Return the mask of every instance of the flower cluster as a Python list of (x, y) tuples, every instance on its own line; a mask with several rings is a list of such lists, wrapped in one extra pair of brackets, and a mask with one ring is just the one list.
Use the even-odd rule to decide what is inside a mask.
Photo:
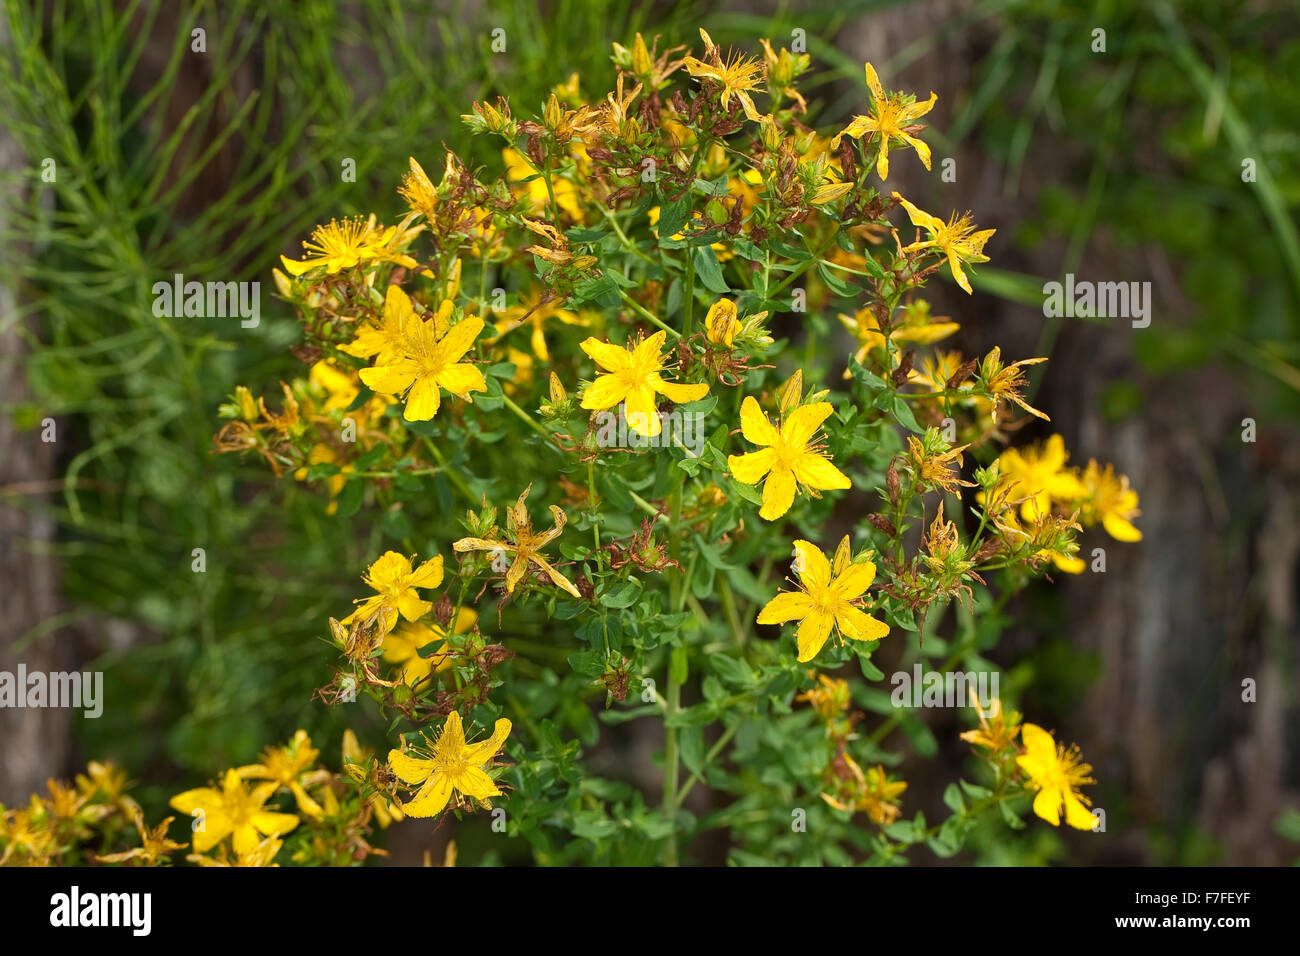
[[(840, 820), (861, 812), (880, 832), (866, 850), (881, 862), (920, 840), (945, 850), (959, 846), (970, 809), (1027, 798), (1043, 819), (1083, 827), (1088, 767), (1036, 726), (984, 721), (972, 741), (988, 754), (993, 787), (968, 784), (947, 804), (963, 809), (941, 833), (900, 817), (904, 783), (884, 770), (902, 757), (882, 747), (897, 724), (915, 731), (916, 717), (886, 719), (860, 744), (859, 684), (832, 673), (855, 662), (869, 685), (883, 677), (870, 660), (882, 640), (914, 639), (920, 655), (930, 615), (955, 601), (977, 616), (1052, 567), (1079, 573), (1078, 534), (1098, 524), (1119, 541), (1139, 541), (1137, 495), (1109, 464), (1070, 469), (1062, 440), (1012, 445), (1018, 431), (1048, 418), (1030, 403), (1030, 372), (1045, 356), (1005, 361), (999, 348), (972, 357), (939, 346), (960, 331), (959, 320), (935, 313), (920, 290), (945, 274), (968, 295), (996, 230), (978, 227), (969, 213), (930, 214), (891, 187), (891, 160), (930, 162), (923, 121), (937, 100), (888, 89), (867, 63), (864, 109), (838, 130), (814, 129), (798, 86), (811, 58), (763, 42), (761, 57), (719, 47), (703, 29), (695, 52), (636, 39), (613, 49), (614, 80), (605, 95), (590, 95), (577, 75), (555, 89), (536, 116), (519, 116), (507, 99), (475, 104), (462, 120), (494, 146), (482, 167), (446, 150), (437, 182), (416, 157), (395, 192), (406, 208), (386, 227), (374, 216), (320, 226), (275, 281), (303, 327), (307, 379), (286, 387), (279, 415), (241, 388), (226, 408), (219, 449), (253, 453), (304, 481), (322, 481), (342, 518), (368, 506), (402, 551), (375, 546), (355, 611), (328, 624), (342, 661), (320, 697), (332, 704), (367, 696), (404, 726), (382, 770), (410, 799), (365, 804), (373, 814), (427, 816), (474, 811), (509, 798), (511, 823), (543, 860), (559, 859), (553, 826), (599, 843), (625, 832), (629, 854), (653, 847), (665, 863), (677, 861), (683, 794), (698, 783), (735, 792), (791, 774)], [(181, 795), (178, 810), (208, 809), (218, 821), (199, 852), (230, 835), (235, 856), (252, 854), (325, 806), (285, 759), (264, 761), (264, 777), (231, 770), (218, 787)], [(664, 802), (656, 813), (612, 782), (585, 784), (564, 726), (590, 746), (599, 736), (586, 696), (603, 697), (615, 721), (653, 713), (664, 719)], [(801, 733), (795, 695), (815, 712), (826, 760), (797, 761), (774, 741)], [(745, 734), (734, 759), (768, 762), (752, 775), (725, 772), (721, 750), (757, 714), (783, 730)], [(298, 815), (261, 808), (277, 787), (294, 794)], [(706, 753), (702, 727), (721, 723), (720, 744)], [(506, 711), (529, 728), (529, 741), (514, 740)], [(626, 829), (606, 817), (604, 800), (616, 801)], [(530, 494), (551, 519), (535, 525)], [(454, 500), (471, 509), (453, 526)]]

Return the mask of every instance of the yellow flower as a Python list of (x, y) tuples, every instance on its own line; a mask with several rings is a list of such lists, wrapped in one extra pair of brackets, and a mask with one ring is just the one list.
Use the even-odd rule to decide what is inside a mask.
[(727, 298), (720, 298), (709, 310), (705, 319), (706, 334), (709, 341), (729, 346), (733, 344), (736, 333), (742, 327), (737, 317), (738, 311), (735, 302)]
[(779, 429), (770, 422), (752, 396), (747, 396), (742, 404), (740, 415), (742, 434), (751, 443), (767, 447), (756, 452), (728, 457), (728, 467), (732, 476), (741, 483), (753, 485), (764, 479), (762, 506), (759, 513), (765, 520), (774, 520), (784, 515), (793, 502), (797, 486), (803, 486), (816, 497), (819, 490), (851, 488), (851, 482), (822, 452), (822, 447), (814, 442), (814, 435), (834, 409), (829, 403), (819, 402), (796, 408), (782, 423)]
[(836, 794), (821, 793), (823, 800), (835, 809), (852, 812), (865, 812), (874, 823), (885, 825), (895, 822), (900, 814), (899, 798), (907, 787), (906, 782), (889, 778), (881, 764), (865, 771), (846, 753), (841, 753), (831, 768), (831, 784)]
[(400, 359), (361, 370), (360, 379), (376, 392), (399, 395), (408, 391), (403, 417), (406, 421), (426, 421), (434, 417), (440, 405), (440, 387), (468, 402), (472, 401), (470, 392), (486, 390), (486, 382), (481, 371), (473, 365), (459, 361), (471, 347), (483, 326), (483, 320), (470, 315), (441, 335), (436, 321), (418, 321), (408, 327)]
[(979, 728), (963, 732), (959, 735), (960, 739), (979, 747), (985, 748), (993, 754), (999, 754), (1013, 743), (1020, 730), (1018, 713), (1013, 712), (1008, 716), (1004, 711), (1000, 699), (995, 697), (988, 704), (993, 719), (986, 716), (978, 698), (972, 689), (971, 694), (973, 706), (978, 716)]
[[(352, 342), (339, 347), (345, 354), (367, 359), (377, 356), (376, 365), (390, 365), (400, 361), (403, 356), (411, 329), (421, 321), (415, 312), (411, 301), (407, 294), (397, 285), (391, 285), (387, 288), (383, 311), (377, 324), (366, 323), (357, 332)], [(453, 304), (447, 300), (437, 312), (444, 328)]]
[[(414, 686), (428, 679), (432, 673), (441, 673), (452, 666), (452, 658), (446, 641), (447, 631), (442, 626), (417, 621), (403, 624), (386, 636), (382, 644), (384, 660), (394, 664), (402, 664), (402, 679), (404, 683)], [(463, 608), (451, 619), (451, 631), (456, 634), (468, 633), (477, 622), (477, 612), (469, 608)], [(443, 641), (432, 657), (422, 657), (419, 653), (420, 649), (437, 641)]]
[(575, 597), (581, 597), (577, 587), (554, 568), (540, 552), (543, 547), (559, 537), (568, 519), (559, 507), (551, 504), (550, 509), (554, 522), (552, 529), (535, 535), (525, 501), (531, 489), (530, 484), (522, 493), (515, 504), (507, 513), (507, 530), (514, 542), (472, 537), (467, 537), (454, 542), (453, 547), (456, 552), (486, 551), (501, 556), (511, 552), (515, 559), (506, 572), (505, 580), (507, 593), (511, 593), (528, 572), (530, 562), (548, 576), (552, 582)]
[(99, 794), (104, 801), (122, 808), (129, 815), (139, 810), (139, 806), (133, 798), (127, 794), (128, 780), (127, 773), (112, 762), (89, 761), (85, 774), (76, 774), (75, 781), (78, 788), (87, 795)]
[(387, 551), (369, 567), (362, 580), (377, 593), (360, 603), (359, 607), (340, 623), (346, 625), (375, 616), (384, 635), (390, 632), (397, 622), (399, 613), (408, 621), (417, 620), (432, 609), (432, 604), (420, 598), (416, 588), (435, 588), (442, 582), (444, 573), (442, 556), (436, 556), (413, 569), (411, 559), (392, 551)]
[(886, 97), (874, 67), (865, 63), (865, 79), (872, 95), (872, 116), (856, 115), (846, 128), (831, 141), (831, 151), (836, 150), (843, 135), (858, 139), (868, 132), (880, 137), (877, 172), (882, 181), (887, 179), (889, 170), (888, 155), (891, 148), (896, 148), (899, 141), (914, 148), (926, 169), (932, 167), (929, 146), (911, 134), (923, 128), (913, 122), (930, 111), (937, 100), (937, 94), (931, 92), (929, 101), (906, 104), (898, 93)]
[(274, 860), (283, 844), (282, 840), (270, 835), (245, 851), (236, 851), (235, 861), (231, 861), (222, 846), (219, 857), (214, 858), (198, 854), (189, 854), (186, 859), (202, 867), (278, 867)]
[(1108, 533), (1117, 540), (1125, 542), (1135, 542), (1142, 540), (1142, 532), (1132, 524), (1131, 519), (1140, 515), (1137, 493), (1130, 488), (1127, 476), (1115, 476), (1113, 466), (1108, 464), (1104, 470), (1095, 460), (1091, 460), (1081, 476), (1081, 483), (1086, 494), (1086, 499), (1083, 505), (1083, 519), (1088, 526), (1100, 522)]
[(414, 157), (408, 157), (410, 170), (404, 177), (398, 192), (405, 199), (412, 210), (424, 215), (426, 219), (432, 219), (438, 202), (436, 190), (428, 176)]
[(308, 382), (327, 395), (326, 401), (319, 407), (324, 412), (348, 408), (356, 398), (360, 391), (353, 373), (340, 367), (330, 360), (321, 359), (310, 367)]
[[(796, 697), (797, 701), (808, 702), (819, 718), (828, 724), (828, 733), (832, 732), (832, 725), (846, 713), (852, 702), (849, 685), (844, 679), (832, 678), (824, 674), (817, 675), (818, 684)], [(810, 676), (814, 673), (809, 671)]]
[(174, 818), (166, 817), (157, 827), (149, 828), (145, 826), (142, 813), (138, 806), (132, 806), (129, 813), (141, 840), (141, 846), (126, 851), (103, 855), (93, 854), (95, 860), (101, 863), (122, 863), (138, 860), (145, 866), (155, 866), (176, 850), (183, 849), (187, 844), (174, 842), (167, 838), (167, 832)]
[(811, 661), (823, 646), (834, 627), (847, 639), (869, 641), (881, 639), (889, 632), (888, 625), (868, 615), (856, 604), (873, 582), (876, 568), (872, 562), (851, 563), (849, 538), (846, 534), (836, 552), (833, 566), (815, 545), (803, 540), (795, 540), (796, 568), (802, 590), (791, 592), (781, 592), (764, 607), (756, 619), (758, 624), (781, 624), (796, 620), (801, 621), (797, 634), (798, 662)]
[(267, 747), (259, 763), (240, 767), (235, 770), (241, 778), (273, 781), (279, 787), (287, 788), (293, 795), (300, 810), (315, 819), (322, 819), (324, 812), (321, 807), (306, 791), (303, 785), (303, 777), (307, 774), (309, 783), (318, 782), (319, 778), (308, 773), (316, 762), (319, 751), (312, 747), (310, 739), (304, 730), (299, 729), (286, 747)]
[(722, 86), (719, 101), (723, 109), (728, 109), (731, 97), (735, 95), (748, 119), (757, 122), (769, 122), (770, 118), (759, 113), (749, 93), (758, 89), (764, 73), (764, 63), (756, 58), (748, 58), (736, 53), (725, 61), (705, 30), (701, 28), (699, 32), (705, 44), (706, 62), (691, 56), (684, 57), (683, 63), (691, 76), (713, 80)]
[(959, 217), (954, 213), (947, 222), (924, 212), (894, 191), (893, 196), (905, 207), (912, 224), (929, 232), (929, 238), (909, 244), (901, 250), (904, 254), (933, 248), (946, 256), (955, 280), (962, 289), (972, 295), (973, 290), (963, 269), (964, 263), (979, 263), (989, 261), (982, 251), (989, 238), (995, 233), (995, 229), (976, 231), (969, 214)]
[[(891, 330), (890, 337), (894, 343), (903, 344), (928, 345), (941, 340), (960, 330), (959, 324), (944, 316), (931, 317), (929, 303), (919, 299), (903, 306), (901, 310), (901, 321), (896, 321)], [(857, 339), (859, 347), (854, 356), (858, 363), (865, 365), (870, 351), (875, 348), (884, 349), (887, 341), (880, 329), (879, 319), (871, 308), (865, 307), (856, 311), (854, 315), (840, 314), (839, 321)], [(847, 368), (842, 376), (846, 379), (851, 378), (851, 372)], [(936, 390), (943, 389), (943, 383), (936, 385)]]
[(378, 768), (369, 765), (373, 753), (370, 749), (362, 747), (354, 731), (348, 729), (344, 731), (342, 747), (342, 764), (344, 772), (350, 777), (363, 785), (374, 790), (364, 801), (371, 808), (381, 828), (386, 829), (392, 822), (401, 820), (404, 816), (400, 807), (376, 782), (379, 775)]
[(708, 394), (707, 384), (684, 384), (667, 382), (659, 375), (665, 364), (660, 353), (667, 334), (660, 330), (630, 350), (591, 337), (583, 341), (580, 346), (600, 367), (611, 374), (599, 375), (584, 391), (581, 404), (587, 410), (607, 410), (622, 401), (626, 401), (626, 416), (629, 429), (650, 437), (660, 435), (661, 427), (655, 404), (654, 393), (662, 394), (675, 403), (696, 401)]
[(422, 785), (414, 798), (403, 806), (404, 815), (414, 817), (429, 817), (437, 815), (446, 807), (454, 791), (476, 800), (484, 801), (501, 793), (494, 782), (484, 771), (502, 747), (511, 729), (511, 722), (505, 718), (497, 719), (492, 737), (477, 744), (467, 744), (460, 715), (454, 709), (448, 716), (443, 728), (428, 757), (414, 756), (410, 753), (394, 749), (388, 753), (389, 764), (400, 779), (411, 785)]
[(543, 300), (542, 293), (535, 288), (523, 295), (519, 305), (508, 308), (497, 313), (500, 320), (496, 325), (496, 336), (492, 341), (496, 341), (526, 322), (532, 326), (531, 345), (534, 355), (542, 362), (550, 361), (550, 355), (544, 334), (544, 327), (547, 319), (554, 319), (566, 325), (587, 325), (586, 321), (568, 309), (561, 308), (562, 298), (549, 297)]
[(1022, 367), (1047, 362), (1045, 356), (1017, 361), (1009, 365), (1003, 365), (1001, 358), (1000, 347), (994, 346), (979, 366), (979, 378), (989, 394), (992, 405), (991, 416), (996, 421), (999, 404), (1008, 400), (1016, 404), (1025, 411), (1045, 421), (1051, 421), (1046, 414), (1026, 403), (1019, 393), (1028, 384)]
[(174, 810), (197, 817), (198, 825), (194, 832), (193, 849), (202, 854), (230, 834), (234, 851), (242, 856), (257, 849), (262, 836), (280, 836), (293, 830), (299, 823), (298, 816), (263, 809), (263, 805), (279, 786), (273, 782), (263, 783), (247, 790), (238, 772), (233, 768), (226, 771), (221, 790), (213, 788), (196, 788), (176, 795), (168, 802)]
[(1013, 490), (1013, 495), (1024, 498), (1020, 508), (1021, 518), (1030, 523), (1051, 510), (1053, 501), (1071, 501), (1086, 495), (1086, 490), (1075, 476), (1065, 468), (1068, 456), (1062, 435), (1051, 435), (1044, 444), (1030, 446), (1023, 449), (1009, 448), (1000, 455), (998, 461), (1002, 473), (1018, 483)]
[(280, 256), (287, 272), (296, 277), (323, 265), (329, 275), (335, 274), (344, 269), (373, 262), (392, 262), (411, 268), (417, 265), (416, 260), (398, 251), (395, 246), (409, 240), (420, 228), (408, 229), (403, 226), (379, 227), (373, 214), (368, 219), (352, 218), (316, 226), (311, 239), (303, 242), (305, 256), (300, 262)]
[(1066, 747), (1057, 743), (1049, 733), (1036, 725), (1027, 723), (1022, 728), (1022, 738), (1027, 753), (1016, 758), (1017, 766), (1030, 777), (1029, 786), (1038, 791), (1033, 804), (1034, 814), (1055, 826), (1059, 826), (1062, 804), (1065, 809), (1065, 820), (1072, 827), (1082, 830), (1093, 830), (1094, 818), (1087, 808), (1092, 802), (1078, 790), (1081, 786), (1097, 782), (1089, 774), (1092, 768), (1081, 760), (1081, 755), (1077, 746)]

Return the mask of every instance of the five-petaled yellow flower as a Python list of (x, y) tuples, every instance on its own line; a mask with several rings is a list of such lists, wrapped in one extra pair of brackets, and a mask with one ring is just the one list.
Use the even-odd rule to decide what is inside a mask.
[(476, 316), (468, 316), (447, 331), (444, 314), (438, 313), (432, 321), (418, 320), (406, 327), (405, 343), (397, 354), (387, 356), (394, 361), (361, 370), (360, 379), (376, 392), (399, 395), (408, 391), (403, 417), (408, 421), (427, 421), (435, 415), (440, 405), (440, 387), (468, 402), (472, 402), (470, 392), (486, 390), (486, 382), (481, 371), (473, 365), (459, 361), (471, 347), (483, 326), (483, 320)]
[(1025, 723), (1020, 733), (1027, 752), (1016, 758), (1017, 766), (1030, 777), (1030, 786), (1038, 791), (1033, 804), (1034, 814), (1055, 826), (1059, 826), (1062, 806), (1064, 806), (1066, 823), (1078, 830), (1093, 830), (1095, 820), (1088, 808), (1092, 802), (1078, 790), (1083, 785), (1096, 783), (1089, 775), (1092, 766), (1082, 762), (1078, 746), (1067, 747), (1057, 743), (1049, 733), (1037, 725)]
[(467, 744), (460, 715), (454, 709), (448, 715), (442, 731), (427, 758), (397, 749), (390, 750), (388, 757), (390, 766), (400, 779), (411, 785), (422, 785), (413, 799), (401, 807), (404, 815), (412, 817), (429, 817), (437, 815), (446, 807), (454, 791), (480, 801), (499, 795), (500, 791), (484, 770), (500, 750), (511, 729), (511, 722), (505, 718), (497, 719), (492, 737), (477, 744)]
[(442, 581), (444, 572), (442, 555), (438, 555), (413, 568), (410, 558), (389, 550), (370, 566), (363, 578), (366, 584), (376, 592), (340, 623), (347, 624), (359, 619), (364, 620), (373, 615), (378, 617), (381, 632), (387, 634), (396, 625), (399, 613), (408, 621), (415, 621), (431, 610), (433, 605), (419, 597), (417, 588), (436, 588)]
[(713, 80), (723, 86), (718, 100), (723, 109), (729, 108), (730, 99), (734, 95), (740, 103), (745, 114), (751, 121), (768, 123), (770, 118), (758, 112), (749, 92), (758, 90), (766, 69), (763, 61), (734, 54), (728, 59), (724, 60), (720, 51), (702, 27), (699, 31), (705, 45), (706, 62), (689, 55), (682, 61), (691, 76)]
[(954, 278), (958, 285), (970, 295), (974, 292), (962, 267), (967, 263), (980, 263), (989, 261), (982, 251), (989, 238), (996, 233), (995, 229), (977, 231), (969, 214), (959, 217), (954, 213), (947, 223), (921, 210), (894, 191), (893, 196), (905, 207), (912, 224), (929, 232), (929, 238), (915, 242), (903, 248), (904, 254), (933, 248), (946, 256)]
[(299, 823), (298, 816), (263, 809), (264, 804), (280, 785), (274, 782), (262, 783), (250, 789), (246, 788), (238, 772), (234, 768), (227, 770), (220, 790), (213, 788), (196, 788), (176, 795), (168, 802), (172, 808), (195, 817), (196, 823), (193, 835), (193, 849), (198, 853), (203, 853), (231, 834), (233, 850), (240, 855), (249, 854), (258, 847), (262, 835), (271, 837), (280, 836), (293, 830)]
[(406, 228), (406, 224), (384, 228), (378, 225), (373, 214), (367, 219), (353, 218), (316, 226), (311, 239), (303, 242), (305, 256), (300, 262), (280, 256), (286, 271), (295, 277), (321, 266), (331, 275), (348, 268), (373, 262), (391, 262), (412, 269), (419, 263), (413, 258), (397, 250), (424, 227)]
[[(383, 310), (378, 322), (374, 324), (368, 323), (359, 328), (352, 342), (340, 346), (340, 351), (356, 357), (368, 359), (375, 358), (375, 364), (383, 366), (400, 362), (406, 348), (410, 332), (421, 319), (416, 314), (409, 296), (395, 283), (387, 288)], [(438, 311), (444, 324), (452, 309), (452, 301), (445, 301)]]
[(858, 139), (868, 132), (880, 137), (877, 172), (882, 181), (887, 179), (889, 170), (888, 155), (890, 148), (897, 148), (896, 140), (913, 147), (927, 170), (932, 166), (929, 145), (912, 134), (924, 128), (914, 121), (931, 111), (938, 97), (933, 91), (928, 101), (905, 104), (900, 94), (886, 96), (874, 67), (869, 63), (865, 63), (865, 78), (873, 99), (871, 116), (856, 115), (846, 128), (831, 140), (831, 150), (836, 149), (843, 135)]
[(1083, 506), (1083, 518), (1089, 525), (1099, 521), (1112, 537), (1123, 542), (1136, 542), (1142, 539), (1141, 531), (1130, 520), (1140, 515), (1138, 494), (1130, 486), (1126, 475), (1115, 476), (1113, 465), (1106, 465), (1104, 470), (1095, 460), (1091, 460), (1079, 479), (1088, 497)]
[(830, 403), (819, 402), (797, 408), (784, 420), (779, 429), (770, 422), (751, 395), (743, 401), (740, 414), (742, 433), (748, 441), (765, 447), (756, 452), (728, 457), (728, 466), (733, 478), (745, 484), (756, 484), (765, 477), (760, 517), (772, 521), (786, 514), (793, 501), (798, 484), (812, 491), (850, 488), (852, 483), (822, 452), (821, 447), (814, 442), (814, 435), (833, 410)]
[(328, 773), (311, 773), (320, 752), (312, 746), (310, 738), (304, 730), (299, 729), (286, 747), (267, 747), (259, 763), (239, 767), (235, 769), (241, 778), (273, 781), (280, 787), (285, 787), (292, 793), (299, 809), (307, 815), (319, 820), (324, 816), (324, 811), (320, 804), (308, 794), (303, 784), (320, 782), (328, 777)]
[(796, 620), (802, 621), (797, 632), (798, 662), (811, 661), (823, 647), (834, 627), (847, 639), (868, 641), (881, 639), (889, 632), (888, 625), (867, 615), (856, 603), (873, 583), (876, 568), (873, 562), (852, 563), (849, 539), (846, 534), (838, 547), (832, 564), (821, 550), (809, 542), (801, 540), (794, 541), (795, 567), (802, 590), (778, 593), (762, 610), (757, 619), (758, 624), (781, 624)]
[(1008, 478), (1017, 482), (1011, 493), (1013, 498), (1023, 498), (1020, 509), (1021, 517), (1029, 523), (1051, 511), (1053, 501), (1069, 501), (1085, 496), (1086, 490), (1066, 466), (1068, 455), (1061, 435), (1051, 435), (1042, 445), (1033, 445), (1022, 448), (1007, 448), (998, 458), (1000, 469)]
[(581, 403), (583, 408), (590, 410), (608, 409), (625, 400), (628, 428), (648, 437), (658, 436), (661, 431), (654, 395), (659, 392), (675, 403), (695, 402), (708, 394), (708, 384), (683, 384), (664, 381), (660, 373), (665, 364), (660, 353), (666, 337), (666, 333), (660, 330), (630, 350), (591, 337), (581, 343), (582, 349), (608, 374), (600, 375), (585, 389)]
[(507, 530), (514, 541), (467, 537), (454, 542), (453, 547), (456, 552), (485, 551), (502, 560), (507, 553), (515, 555), (513, 562), (506, 571), (505, 581), (507, 593), (511, 593), (526, 574), (531, 563), (548, 576), (552, 582), (575, 597), (582, 597), (576, 586), (556, 570), (540, 552), (549, 543), (559, 537), (567, 521), (566, 515), (557, 505), (550, 505), (554, 523), (550, 530), (537, 534), (533, 532), (526, 501), (531, 488), (530, 484), (522, 493), (515, 504), (507, 513)]

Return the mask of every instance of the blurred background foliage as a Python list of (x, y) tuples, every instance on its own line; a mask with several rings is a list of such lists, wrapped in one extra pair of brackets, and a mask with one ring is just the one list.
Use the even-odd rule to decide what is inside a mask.
[[(906, 4), (846, 1), (832, 5), (585, 2), (322, 2), (127, 3), (7, 1), (0, 113), (26, 164), (4, 172), (10, 205), (2, 279), (17, 292), (18, 308), (1, 320), (25, 335), (31, 400), (4, 409), (32, 440), (43, 417), (55, 416), (60, 428), (57, 495), (6, 494), (5, 504), (53, 514), (64, 611), (6, 635), (13, 655), (41, 641), (77, 641), (84, 666), (105, 671), (107, 702), (101, 720), (77, 721), (63, 776), (88, 757), (116, 757), (143, 783), (142, 801), (155, 816), (170, 793), (306, 728), (330, 756), (350, 715), (311, 702), (312, 690), (328, 679), (325, 621), (355, 595), (359, 569), (407, 530), (326, 515), (324, 497), (289, 479), (274, 482), (259, 463), (211, 454), (217, 407), (241, 383), (264, 395), (305, 370), (289, 351), (298, 333), (292, 315), (271, 295), (270, 268), (321, 220), (374, 210), (396, 215), (395, 184), (412, 153), (436, 171), (443, 143), (474, 162), (500, 165), (458, 120), (472, 101), (503, 95), (530, 109), (575, 71), (599, 89), (612, 75), (608, 46), (640, 32), (690, 44), (701, 24), (721, 43), (755, 49), (760, 35), (784, 42), (799, 28), (822, 73), (803, 86), (817, 127), (841, 122), (863, 102), (861, 51), (846, 52), (845, 35)], [(1076, 271), (1095, 246), (1154, 262), (1162, 297), (1179, 315), (1132, 339), (1145, 374), (1164, 378), (1223, 361), (1247, 383), (1260, 414), (1294, 421), (1300, 411), (1300, 249), (1294, 217), (1300, 198), (1300, 32), (1290, 3), (1004, 0), (917, 5), (924, 27), (875, 65), (893, 77), (959, 35), (969, 37), (964, 87), (933, 85), (951, 109), (927, 134), (938, 157), (976, 148), (997, 173), (990, 192), (1020, 206), (976, 282), (979, 293), (1038, 308), (1043, 280)], [(263, 282), (263, 321), (252, 331), (231, 320), (177, 321), (152, 315), (150, 286), (174, 273)], [(1005, 684), (1029, 688), (1037, 711), (1065, 726), (1101, 667), (1096, 655), (1058, 639), (1031, 644)], [(1014, 835), (997, 826), (957, 859), (995, 863), (1068, 861), (1062, 839), (1042, 826)], [(1171, 808), (1150, 828), (1149, 861), (1206, 862), (1218, 851), (1184, 808)], [(1132, 379), (1116, 378), (1102, 391), (1102, 415), (1113, 422), (1138, 413), (1144, 396)], [(544, 705), (591, 740), (596, 725), (582, 702), (551, 700)], [(1059, 274), (1038, 276), (1014, 265), (1050, 242), (1059, 246)], [(1018, 612), (1061, 629), (1062, 605), (1049, 595), (1030, 596)], [(1120, 786), (1102, 784), (1113, 827), (1132, 815)], [(1033, 354), (1053, 354), (1062, 322), (1045, 320)], [(947, 779), (961, 772), (964, 748), (944, 743)], [(1045, 143), (1059, 159), (1047, 176), (1031, 160)], [(1105, 26), (1107, 55), (1091, 50), (1091, 30)], [(507, 53), (491, 52), (491, 30), (506, 29)], [(206, 573), (191, 573), (192, 548), (206, 549)], [(191, 52), (192, 29), (206, 29), (206, 54)], [(57, 182), (40, 180), (45, 157), (56, 160)], [(1239, 170), (1253, 158), (1256, 182), (1244, 185)], [(339, 175), (344, 159), (355, 160), (355, 183)], [(720, 861), (726, 849), (703, 847), (701, 859)], [(1293, 815), (1277, 831), (1296, 834)]]

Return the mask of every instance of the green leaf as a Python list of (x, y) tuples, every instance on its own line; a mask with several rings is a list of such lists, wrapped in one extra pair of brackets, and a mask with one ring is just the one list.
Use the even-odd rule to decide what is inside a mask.
[(606, 607), (614, 609), (621, 609), (629, 607), (636, 602), (642, 591), (642, 584), (636, 580), (626, 580), (609, 591), (600, 595), (600, 603)]
[(893, 411), (899, 422), (911, 431), (917, 433), (921, 433), (924, 431), (917, 422), (911, 409), (905, 399), (900, 396), (895, 396), (893, 404)]
[(672, 649), (670, 664), (670, 677), (675, 683), (684, 684), (689, 676), (689, 662), (687, 649), (682, 646), (677, 646)]
[(605, 656), (603, 651), (580, 651), (569, 654), (567, 660), (573, 671), (579, 674), (590, 677), (597, 677), (604, 673), (605, 667)]
[(706, 289), (717, 294), (725, 294), (731, 291), (723, 276), (721, 265), (714, 251), (710, 246), (703, 245), (695, 248), (693, 253), (697, 277)]
[(949, 783), (943, 794), (943, 800), (946, 806), (956, 814), (964, 813), (965, 809), (965, 804), (962, 795), (961, 788), (955, 783)]
[(824, 261), (818, 261), (818, 270), (823, 281), (834, 294), (842, 298), (853, 298), (859, 295), (862, 290), (857, 286), (840, 278)]
[(710, 666), (724, 681), (741, 689), (753, 686), (756, 682), (756, 676), (746, 661), (732, 657), (724, 653), (715, 653), (708, 657)]

